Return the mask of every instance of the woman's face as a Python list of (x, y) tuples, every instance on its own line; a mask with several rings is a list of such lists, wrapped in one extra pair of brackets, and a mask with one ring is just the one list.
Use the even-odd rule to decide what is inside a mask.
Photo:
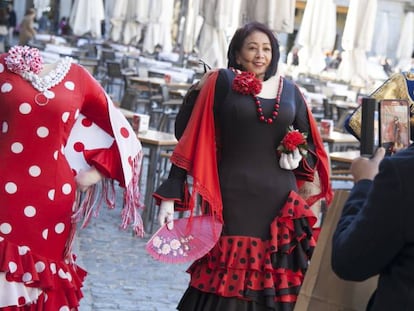
[(245, 38), (242, 47), (240, 51), (236, 53), (236, 62), (246, 71), (254, 73), (256, 77), (263, 80), (265, 75), (265, 73), (271, 62), (272, 58), (272, 50), (271, 43), (267, 35), (260, 31), (256, 31), (251, 34)]

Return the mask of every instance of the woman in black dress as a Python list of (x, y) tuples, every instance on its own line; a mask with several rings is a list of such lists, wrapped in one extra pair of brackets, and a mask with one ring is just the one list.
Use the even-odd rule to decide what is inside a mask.
[[(317, 218), (310, 208), (311, 204), (321, 199), (331, 200), (331, 191), (328, 178), (327, 158), (314, 121), (301, 93), (294, 83), (278, 74), (279, 46), (275, 37), (267, 27), (254, 21), (237, 30), (230, 44), (228, 54), (228, 69), (213, 70), (188, 95), (176, 120), (176, 136), (180, 139), (172, 157), (172, 166), (169, 177), (153, 194), (160, 206), (160, 223), (168, 222), (173, 228), (172, 216), (175, 208), (195, 208), (186, 194), (187, 176), (191, 176), (192, 197), (199, 195), (205, 212), (215, 217), (224, 224), (221, 236), (217, 236), (217, 243), (208, 253), (194, 262), (188, 271), (191, 275), (190, 285), (179, 304), (178, 310), (199, 311), (236, 311), (293, 310), (294, 305), (315, 243), (312, 227)], [(305, 200), (298, 194), (301, 187), (318, 179), (319, 191)], [(298, 142), (291, 147), (287, 138), (288, 129), (293, 128), (300, 137), (306, 137), (306, 152)]]

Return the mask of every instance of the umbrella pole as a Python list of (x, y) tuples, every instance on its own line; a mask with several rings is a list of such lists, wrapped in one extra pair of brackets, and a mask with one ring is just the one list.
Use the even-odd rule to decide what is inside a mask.
[(188, 4), (189, 0), (181, 0), (181, 8), (180, 13), (179, 22), (181, 22), (181, 19), (184, 18), (184, 25), (180, 31), (179, 34), (177, 43), (179, 44), (179, 64), (184, 67), (186, 67), (186, 58), (184, 48), (184, 40), (188, 25), (188, 19), (186, 18), (188, 11)]

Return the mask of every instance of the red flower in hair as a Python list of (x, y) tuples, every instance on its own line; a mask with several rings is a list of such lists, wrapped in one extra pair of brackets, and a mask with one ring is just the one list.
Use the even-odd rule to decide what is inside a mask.
[(238, 92), (244, 95), (256, 95), (260, 93), (262, 86), (262, 85), (261, 81), (257, 78), (256, 77), (254, 73), (242, 71), (242, 72), (238, 73), (234, 79), (232, 88), (237, 92)]
[(290, 126), (287, 133), (283, 139), (282, 139), (281, 143), (277, 149), (279, 152), (284, 153), (289, 153), (293, 152), (297, 147), (302, 155), (306, 155), (308, 146), (307, 145), (307, 135), (306, 133), (302, 133)]

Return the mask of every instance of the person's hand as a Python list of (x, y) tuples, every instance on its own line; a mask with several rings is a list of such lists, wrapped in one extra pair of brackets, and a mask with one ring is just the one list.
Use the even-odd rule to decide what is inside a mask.
[(354, 178), (354, 182), (358, 182), (359, 180), (366, 179), (373, 180), (376, 175), (377, 175), (378, 171), (379, 164), (384, 157), (385, 153), (385, 148), (381, 147), (377, 149), (377, 150), (373, 157), (371, 158), (358, 157), (352, 162), (350, 170)]
[(282, 153), (279, 160), (279, 164), (282, 169), (290, 170), (294, 170), (298, 167), (302, 157), (298, 148), (297, 148), (291, 153)]
[(174, 226), (173, 219), (174, 221), (174, 201), (172, 200), (166, 200), (161, 202), (158, 217), (159, 224), (162, 226), (162, 225), (167, 224), (167, 229), (172, 230)]
[(91, 186), (95, 184), (101, 180), (102, 176), (99, 172), (95, 167), (91, 167), (90, 169), (78, 171), (80, 172), (75, 176), (75, 180), (77, 184), (78, 189), (83, 192), (84, 192)]

